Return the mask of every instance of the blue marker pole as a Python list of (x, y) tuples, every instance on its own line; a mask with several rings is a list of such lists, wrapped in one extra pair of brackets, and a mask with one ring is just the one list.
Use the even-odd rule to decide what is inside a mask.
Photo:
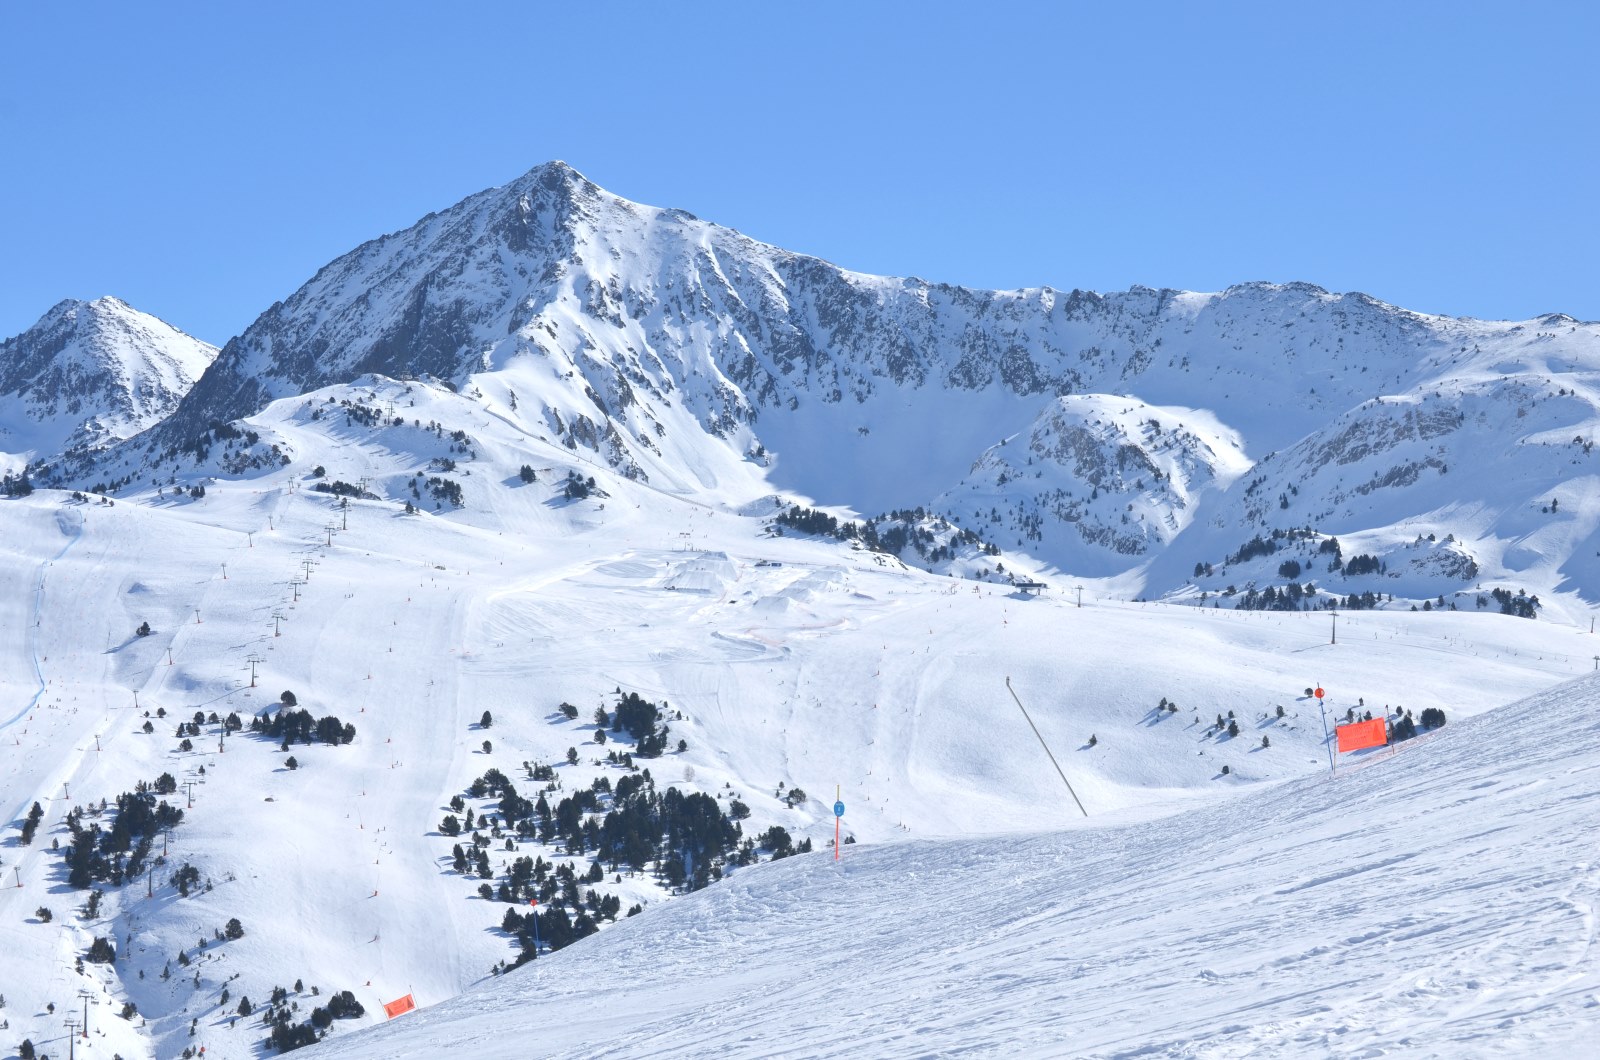
[(840, 786), (836, 784), (836, 801), (833, 806), (836, 820), (835, 857), (837, 862), (840, 858), (840, 827), (845, 808), (840, 796)]

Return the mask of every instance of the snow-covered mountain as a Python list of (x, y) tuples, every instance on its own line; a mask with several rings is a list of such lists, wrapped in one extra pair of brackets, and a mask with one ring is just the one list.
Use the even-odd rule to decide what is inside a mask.
[[(1434, 318), (1305, 285), (1246, 284), (1217, 294), (989, 292), (851, 273), (673, 211), (627, 203), (555, 162), (339, 258), (224, 348), (169, 416), (110, 448), (7, 411), (45, 467), (32, 494), (0, 500), (0, 570), (25, 589), (0, 596), (0, 777), (0, 920), (8, 948), (0, 980), (10, 1032), (61, 1053), (61, 1010), (88, 1005), (95, 1047), (130, 1057), (246, 1057), (379, 1021), (382, 1003), (411, 992), (425, 1009), (531, 958), (503, 987), (361, 1047), (373, 1056), (456, 1049), (491, 1056), (521, 1024), (465, 1025), (532, 988), (587, 1006), (586, 980), (690, 982), (698, 969), (761, 960), (702, 986), (731, 1022), (663, 986), (629, 1024), (617, 1052), (812, 1053), (824, 1039), (880, 1054), (1059, 1045), (1034, 1003), (1106, 1011), (1071, 1053), (1336, 1051), (1373, 974), (1404, 968), (1369, 996), (1409, 998), (1419, 1026), (1449, 1028), (1464, 1004), (1497, 1021), (1531, 1018), (1527, 1052), (1569, 1034), (1593, 962), (1534, 953), (1582, 941), (1592, 873), (1576, 869), (1532, 935), (1510, 915), (1477, 922), (1512, 963), (1481, 960), (1458, 982), (1429, 968), (1475, 945), (1409, 909), (1392, 919), (1394, 950), (1341, 967), (1358, 936), (1322, 939), (1327, 911), (1367, 909), (1346, 869), (1363, 838), (1327, 807), (1351, 803), (1370, 819), (1377, 891), (1455, 880), (1494, 906), (1577, 863), (1592, 731), (1573, 719), (1587, 683), (1502, 714), (1495, 708), (1592, 670), (1591, 602), (1600, 591), (1600, 484), (1591, 473), (1598, 329), (1557, 316), (1520, 324)], [(792, 986), (772, 953), (808, 946), (795, 924), (824, 910), (834, 888), (861, 907), (829, 927), (806, 974), (864, 986), (853, 1018), (884, 1036), (818, 1039), (823, 996), (807, 992), (805, 1021), (771, 1009)], [(1333, 758), (1325, 722), (1369, 713), (1399, 730), (1451, 721), (1383, 766), (1317, 782)], [(1512, 772), (1566, 777), (1533, 792), (1550, 831), (1480, 823), (1471, 799)], [(565, 1005), (549, 1051), (604, 1052), (601, 1026)], [(30, 341), (24, 380), (67, 378), (72, 346)], [(950, 968), (971, 974), (982, 1022), (947, 1020)], [(1096, 828), (1088, 831), (1034, 737), (1053, 746)], [(847, 804), (845, 861), (827, 868), (835, 793)], [(1517, 976), (1548, 976), (1503, 1004), (1485, 1004)], [(1413, 857), (1415, 812), (1430, 819), (1428, 855)], [(1081, 994), (1052, 985), (1063, 950)], [(1359, 1037), (1363, 1048), (1404, 1032), (1390, 1021)], [(1467, 848), (1487, 874), (1449, 875)], [(1205, 967), (1171, 981), (1172, 954)], [(1367, 779), (1447, 758), (1387, 785)], [(1296, 987), (1261, 1002), (1283, 968)]]
[(1252, 466), (1238, 435), (1201, 410), (1152, 407), (1134, 398), (1097, 394), (1060, 397), (1045, 409), (1023, 437), (1006, 439), (983, 454), (962, 483), (933, 502), (936, 510), (955, 513), (963, 525), (993, 534), (1010, 546), (1019, 532), (1021, 551), (1053, 557), (1073, 556), (1075, 573), (1107, 576), (1165, 548), (1192, 522), (1208, 491), (1219, 492)]
[[(1585, 557), (1594, 480), (1585, 472), (1595, 421), (1600, 328), (1555, 315), (1520, 324), (1429, 316), (1303, 284), (1242, 284), (1215, 295), (1135, 288), (1127, 292), (985, 291), (853, 273), (676, 211), (630, 203), (555, 161), (340, 257), (228, 344), (170, 419), (112, 460), (58, 478), (81, 485), (121, 483), (193, 444), (210, 426), (259, 411), (269, 401), (369, 375), (440, 379), (480, 399), (487, 412), (658, 488), (740, 506), (773, 491), (868, 513), (923, 507), (1072, 575), (1115, 576), (1130, 595), (1187, 594), (1189, 570), (1265, 530), (1311, 525), (1327, 533), (1402, 532), (1416, 524), (1469, 541), (1486, 576), (1600, 594)], [(1551, 532), (1530, 543), (1527, 514), (1561, 496)]]
[(58, 456), (66, 450), (95, 450), (142, 432), (167, 417), (216, 356), (217, 348), (187, 335), (168, 324), (111, 296), (88, 301), (62, 300), (28, 330), (0, 343), (0, 453), (16, 464)]

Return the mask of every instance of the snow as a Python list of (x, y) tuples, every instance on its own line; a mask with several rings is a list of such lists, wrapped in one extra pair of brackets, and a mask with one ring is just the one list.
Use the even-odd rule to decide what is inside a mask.
[(1311, 776), (1155, 822), (1098, 822), (1042, 834), (845, 847), (842, 861), (819, 855), (759, 867), (455, 999), (329, 1046), (327, 1055), (362, 1059), (458, 1050), (476, 1057), (550, 1056), (1033, 1055), (1192, 1057), (1275, 1055), (1426, 1057), (1551, 1056), (1590, 1048), (1600, 1007), (1600, 951), (1594, 946), (1600, 879), (1590, 827), (1600, 766), (1600, 724), (1591, 707), (1600, 679), (1590, 676), (1325, 775)]
[(165, 418), (219, 351), (156, 318), (136, 310), (116, 298), (103, 297), (90, 302), (64, 301), (53, 308), (31, 329), (0, 344), (0, 471), (17, 472), (30, 461), (55, 457), (69, 448), (97, 448), (132, 436)]
[[(60, 1054), (63, 1017), (87, 1004), (96, 1055), (260, 1057), (263, 1026), (234, 1012), (289, 986), (301, 1019), (333, 991), (353, 990), (367, 1015), (334, 1023), (326, 1051), (354, 1055), (1104, 1055), (1552, 1055), (1585, 1043), (1598, 1013), (1590, 798), (1600, 751), (1585, 703), (1595, 694), (1600, 479), (1591, 473), (1600, 329), (1554, 316), (1520, 324), (1436, 318), (1302, 284), (1243, 284), (1220, 293), (981, 291), (845, 272), (682, 214), (625, 202), (552, 163), (334, 261), (220, 354), (114, 300), (58, 305), (0, 363), (0, 472), (73, 451), (39, 478), (111, 494), (45, 489), (0, 504), (0, 809), (0, 986), (9, 1033)], [(562, 792), (623, 774), (595, 741), (594, 713), (627, 691), (662, 704), (673, 734), (655, 782), (748, 805), (747, 836), (781, 824), (816, 853), (732, 871), (707, 891), (675, 896), (650, 872), (598, 885), (644, 911), (499, 979), (514, 947), (477, 877), (456, 873), (440, 820), (483, 772), (551, 764)], [(170, 772), (185, 814), (152, 876), (109, 887), (93, 918), (64, 880), (65, 817)], [(985, 541), (927, 565), (770, 524), (794, 503), (848, 518), (891, 510), (912, 531), (971, 529)], [(350, 745), (279, 746), (209, 719), (270, 712), (283, 690), (357, 728)], [(1329, 769), (1328, 724), (1356, 713), (1419, 717), (1445, 709), (1446, 728)], [(1330, 613), (1231, 610), (1250, 591), (1284, 584), (1292, 558), (1318, 595), (1376, 593), (1378, 609)], [(1479, 604), (1494, 588), (1526, 589), (1544, 604), (1533, 622)], [(1006, 690), (1009, 680), (1084, 803), (1084, 820)], [(1377, 572), (1332, 570), (1321, 547), (1333, 533)], [(532, 840), (491, 848), (494, 878), (517, 853), (569, 860)], [(1292, 530), (1273, 554), (1228, 562), (1253, 535)], [(410, 991), (423, 1009), (379, 1030), (383, 1003)], [(116, 964), (74, 966), (97, 936), (116, 940)], [(832, 859), (833, 794), (846, 802), (844, 859)], [(16, 828), (36, 800), (45, 816), (28, 848)], [(1004, 583), (1001, 564), (1047, 588), (1029, 596)], [(203, 880), (187, 898), (170, 881), (185, 863)], [(200, 714), (190, 751), (174, 731)]]
[[(876, 928), (846, 927), (875, 965), (930, 932), (907, 874), (1002, 894), (1025, 865), (1085, 864), (1079, 897), (1126, 892), (1119, 867), (1090, 868), (1076, 812), (1003, 686), (1009, 676), (1087, 806), (1095, 831), (1127, 849), (1198, 826), (1147, 823), (1190, 806), (1213, 821), (1259, 817), (1284, 788), (1327, 769), (1322, 722), (1304, 687), (1325, 685), (1332, 709), (1444, 706), (1453, 740), (1463, 719), (1592, 670), (1587, 627), (1466, 612), (1341, 614), (1336, 646), (1327, 615), (1248, 613), (1129, 602), (1056, 580), (1042, 597), (916, 571), (830, 540), (771, 536), (763, 519), (619, 477), (483, 413), (479, 399), (429, 385), (375, 380), (278, 402), (246, 424), (260, 435), (208, 456), (203, 500), (147, 487), (107, 503), (48, 490), (0, 505), (2, 563), (28, 591), (0, 595), (4, 626), (31, 633), (0, 643), (0, 695), (29, 709), (6, 712), (0, 805), (16, 823), (35, 799), (47, 810), (34, 846), (0, 852), (22, 887), (0, 888), (0, 936), (17, 959), (0, 972), (13, 1033), (44, 1043), (61, 1032), (43, 1008), (90, 988), (93, 1032), (124, 1057), (169, 1056), (202, 1041), (209, 1056), (256, 1056), (259, 1022), (229, 1022), (241, 994), (260, 1004), (275, 985), (335, 990), (352, 989), (376, 1023), (382, 1001), (413, 991), (425, 1010), (479, 983), (514, 950), (498, 926), (503, 908), (449, 869), (450, 841), (435, 832), (449, 799), (492, 764), (520, 777), (522, 761), (557, 762), (564, 790), (616, 772), (593, 747), (590, 714), (620, 687), (670, 705), (673, 735), (689, 748), (647, 763), (659, 781), (749, 804), (748, 835), (779, 822), (823, 851), (782, 865), (734, 871), (712, 897), (672, 898), (648, 878), (607, 886), (647, 912), (538, 963), (551, 969), (613, 946), (673, 949), (638, 933), (677, 909), (737, 899), (772, 914), (751, 937), (695, 920), (706, 941), (807, 952), (790, 920), (818, 913), (835, 784), (848, 806), (845, 874), (887, 872)], [(195, 787), (150, 900), (141, 881), (108, 890), (98, 920), (83, 923), (49, 846), (72, 805), (114, 796), (165, 771)], [(316, 716), (332, 712), (359, 730), (353, 745), (297, 747), (294, 772), (273, 743), (205, 724), (192, 752), (177, 751), (173, 726), (196, 712), (259, 712), (287, 688)], [(456, 425), (471, 429), (471, 456), (455, 450), (467, 506), (403, 514), (408, 484), (449, 453)], [(1205, 899), (1228, 889), (1185, 877), (1141, 893), (1150, 916), (1177, 894), (1198, 894), (1153, 927), (1206, 921)], [(888, 980), (847, 963), (826, 966), (890, 1035)], [(779, 981), (776, 972), (714, 976), (735, 1014)], [(306, 471), (316, 465), (389, 499), (339, 505)], [(72, 964), (96, 934), (116, 937), (128, 959), (76, 975)], [(294, 459), (234, 477), (207, 470), (275, 443)], [(680, 994), (664, 994), (637, 1011), (704, 1032)], [(404, 409), (407, 425), (362, 426), (338, 400)], [(825, 1037), (790, 1007), (782, 1050), (808, 1053)], [(180, 863), (193, 862), (212, 886), (185, 900), (163, 881)], [(568, 470), (594, 475), (607, 496), (572, 502), (560, 490)], [(1054, 1024), (1019, 1002), (1016, 1035), (1059, 1033)], [(246, 937), (194, 949), (235, 915)], [(902, 997), (912, 1015), (951, 988), (929, 986)], [(740, 1015), (727, 1021), (728, 1045), (760, 1033)], [(1243, 731), (1231, 740), (1210, 725), (1232, 710)], [(777, 796), (779, 782), (810, 796), (792, 810)], [(131, 999), (147, 1023), (140, 1028), (113, 1015)], [(1041, 890), (1020, 892), (1021, 907), (1045, 912)], [(982, 1038), (951, 1023), (947, 1047)], [(873, 909), (866, 880), (847, 902)], [(49, 925), (29, 922), (41, 903), (57, 914)], [(964, 860), (976, 867), (969, 883), (950, 875)], [(554, 710), (563, 700), (580, 707), (572, 723)], [(737, 949), (716, 966), (750, 967)], [(572, 1036), (552, 1049), (593, 1050)], [(1101, 823), (1146, 821), (1111, 834)]]

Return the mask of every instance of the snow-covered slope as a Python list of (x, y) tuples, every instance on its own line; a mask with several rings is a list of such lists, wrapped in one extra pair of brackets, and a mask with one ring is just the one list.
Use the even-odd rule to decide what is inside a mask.
[[(1326, 768), (1323, 726), (1306, 686), (1327, 686), (1333, 711), (1446, 709), (1452, 723), (1591, 668), (1584, 627), (1476, 613), (1342, 615), (1334, 646), (1324, 616), (1200, 610), (1106, 598), (1091, 582), (1082, 605), (1058, 583), (1041, 597), (925, 573), (840, 540), (774, 531), (771, 498), (743, 514), (618, 474), (442, 385), (371, 378), (284, 400), (208, 439), (182, 480), (128, 490), (113, 502), (46, 490), (0, 504), (0, 561), (25, 590), (0, 597), (0, 623), (23, 634), (0, 643), (1, 810), (8, 825), (0, 860), (22, 887), (0, 888), (0, 934), (14, 959), (0, 968), (13, 1034), (43, 1043), (59, 1033), (58, 1011), (87, 988), (94, 1032), (124, 1057), (169, 1056), (205, 1043), (208, 1057), (256, 1056), (265, 1033), (260, 1014), (238, 1016), (241, 996), (259, 1007), (281, 986), (303, 1019), (333, 991), (351, 989), (374, 1022), (381, 1002), (412, 990), (426, 1007), (469, 987), (518, 954), (502, 919), (518, 903), (484, 898), (523, 856), (594, 872), (594, 855), (523, 835), (485, 836), (488, 876), (453, 868), (447, 813), (498, 814), (498, 797), (471, 795), (471, 783), (493, 767), (552, 803), (595, 782), (637, 776), (597, 742), (592, 714), (634, 691), (666, 708), (673, 741), (660, 758), (638, 758), (656, 784), (746, 808), (745, 837), (779, 826), (827, 851), (835, 785), (848, 805), (849, 853), (905, 838), (1069, 827), (1076, 815), (1004, 686), (1011, 677), (1094, 818), (1157, 815)], [(69, 820), (111, 829), (116, 798), (169, 773), (185, 818), (157, 843), (166, 859), (136, 880), (104, 881), (98, 910), (68, 880)], [(285, 688), (312, 714), (355, 726), (353, 743), (290, 746), (245, 731), (223, 736), (228, 715), (272, 714)], [(591, 888), (654, 916), (672, 890), (650, 870), (630, 877), (607, 863)], [(96, 937), (119, 940), (116, 964), (74, 966)], [(36, 841), (17, 844), (32, 803), (42, 806)], [(196, 867), (199, 888), (184, 898), (174, 881), (184, 864)], [(723, 865), (733, 884), (754, 870)], [(527, 779), (548, 764), (550, 783)]]
[(1025, 437), (1004, 440), (981, 456), (964, 482), (934, 501), (934, 509), (955, 513), (966, 526), (980, 529), (1006, 546), (1050, 556), (1074, 556), (1073, 571), (1092, 576), (1114, 575), (1133, 559), (1159, 552), (1191, 523), (1206, 491), (1219, 491), (1252, 466), (1238, 435), (1201, 410), (1151, 407), (1133, 398), (1086, 395), (1059, 398), (1040, 415)]
[(1330, 780), (1326, 773), (1164, 820), (1014, 837), (900, 843), (764, 866), (451, 1001), (330, 1046), (330, 1057), (383, 1058), (457, 1051), (484, 1058), (528, 1055), (604, 1057), (928, 1056), (1228, 1057), (1243, 1056), (1528, 1057), (1588, 1054), (1600, 1014), (1600, 948), (1594, 946), (1600, 879), (1592, 828), (1600, 766), (1600, 722), (1592, 708), (1600, 678), (1587, 677), (1390, 752), (1367, 755)]
[[(106, 461), (62, 464), (54, 481), (79, 486), (143, 480), (209, 429), (281, 399), (372, 374), (445, 380), (530, 437), (547, 439), (634, 479), (738, 508), (775, 491), (866, 513), (924, 508), (1069, 574), (1114, 577), (1130, 596), (1190, 598), (1189, 572), (1264, 530), (1312, 525), (1322, 533), (1401, 533), (1416, 525), (1466, 541), (1490, 581), (1528, 583), (1531, 592), (1600, 594), (1590, 541), (1600, 496), (1586, 469), (1597, 412), (1592, 381), (1600, 367), (1600, 328), (1554, 314), (1518, 324), (1414, 314), (1360, 294), (1334, 294), (1308, 284), (1242, 284), (1212, 295), (1136, 288), (1126, 292), (984, 291), (849, 272), (676, 211), (630, 203), (555, 161), (338, 258), (230, 343), (168, 421)], [(1560, 495), (1560, 529), (1529, 539), (1528, 512)]]
[[(1590, 473), (1600, 329), (1556, 316), (1520, 324), (1434, 318), (1305, 285), (1244, 284), (1221, 293), (982, 291), (851, 273), (673, 211), (630, 204), (555, 162), (339, 258), (228, 345), (165, 419), (198, 360), (82, 359), (67, 338), (8, 343), (5, 426), (19, 452), (50, 459), (32, 496), (0, 500), (0, 630), (0, 811), (3, 817), (0, 986), (12, 1032), (61, 1052), (59, 1013), (87, 991), (95, 1047), (133, 1057), (261, 1055), (267, 1008), (286, 1028), (348, 989), (366, 1014), (333, 1021), (335, 1039), (407, 990), (431, 1007), (544, 945), (513, 917), (533, 894), (581, 940), (554, 963), (662, 950), (655, 922), (723, 963), (807, 944), (790, 929), (837, 887), (857, 906), (807, 969), (863, 986), (849, 1019), (884, 1027), (885, 1038), (766, 1037), (771, 1026), (820, 1027), (823, 995), (796, 992), (805, 1015), (776, 1018), (777, 965), (707, 984), (737, 1018), (721, 1027), (667, 986), (635, 1010), (619, 1052), (687, 1052), (690, 1032), (731, 1052), (1069, 1051), (1338, 1051), (1337, 1025), (1397, 1037), (1378, 1017), (1344, 1015), (1378, 968), (1313, 935), (1330, 908), (1357, 907), (1306, 841), (1321, 835), (1347, 865), (1354, 835), (1314, 801), (1320, 793), (1370, 799), (1382, 902), (1413, 878), (1449, 879), (1443, 849), (1403, 818), (1408, 800), (1497, 866), (1499, 833), (1465, 831), (1463, 761), (1381, 792), (1366, 780), (1462, 746), (1505, 774), (1525, 768), (1464, 720), (1593, 669), (1590, 605), (1600, 588), (1600, 483)], [(1452, 721), (1379, 768), (1316, 784), (1329, 754), (1315, 684), (1333, 716), (1373, 713), (1401, 726), (1433, 707)], [(185, 814), (142, 854), (117, 823), (151, 791)], [(702, 813), (654, 831), (701, 845), (640, 852), (639, 794)], [(1006, 689), (1011, 680), (1098, 826), (1086, 833)], [(849, 805), (842, 876), (818, 856), (766, 865), (793, 844), (828, 849), (834, 791)], [(122, 406), (87, 380), (114, 377), (140, 415), (84, 426), (63, 409)], [(287, 717), (286, 689), (324, 738), (252, 732)], [(1270, 983), (1263, 966), (1306, 978), (1262, 1001), (1270, 1021), (1236, 1015)], [(1404, 911), (1391, 932), (1408, 961), (1435, 953)], [(47, 318), (49, 337), (120, 308), (94, 302)], [(1557, 1042), (1572, 1024), (1560, 1005), (1541, 1012), (1529, 1043)], [(1411, 981), (1372, 988), (1373, 997), (1422, 997), (1423, 1024), (1449, 1026)], [(1507, 746), (1548, 770), (1591, 768), (1529, 748), (1521, 728)], [(581, 1014), (551, 1050), (600, 1051)], [(583, 982), (539, 972), (541, 989), (588, 1003)], [(739, 949), (705, 918), (744, 925), (772, 913)], [(720, 892), (662, 920), (689, 880)], [(951, 1013), (944, 997), (965, 998), (1005, 1038)], [(652, 704), (660, 733), (622, 725), (637, 701)], [(897, 1005), (930, 1028), (925, 1046), (888, 1018)], [(1190, 980), (1166, 955), (1217, 952)], [(947, 977), (969, 951), (977, 986), (962, 993)], [(1255, 853), (1321, 890), (1245, 867)], [(1526, 821), (1510, 836), (1555, 864)], [(1496, 967), (1440, 927), (1441, 947)], [(1551, 963), (1507, 966), (1530, 988)], [(99, 938), (120, 956), (76, 967)], [(1072, 1011), (1081, 1040), (1039, 1007)], [(1478, 921), (1517, 947), (1514, 923)], [(951, 920), (960, 948), (930, 941)], [(949, 897), (918, 889), (949, 875)]]
[(0, 461), (17, 464), (54, 457), (68, 450), (96, 449), (135, 435), (164, 419), (215, 357), (218, 350), (115, 298), (104, 297), (88, 302), (69, 300), (57, 304), (26, 332), (0, 343)]

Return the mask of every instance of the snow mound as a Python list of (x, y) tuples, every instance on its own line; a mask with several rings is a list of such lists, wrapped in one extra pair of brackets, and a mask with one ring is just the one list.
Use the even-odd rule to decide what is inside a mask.
[(727, 556), (719, 553), (702, 555), (690, 560), (674, 563), (662, 583), (668, 590), (719, 595), (728, 591), (738, 580), (738, 572)]

